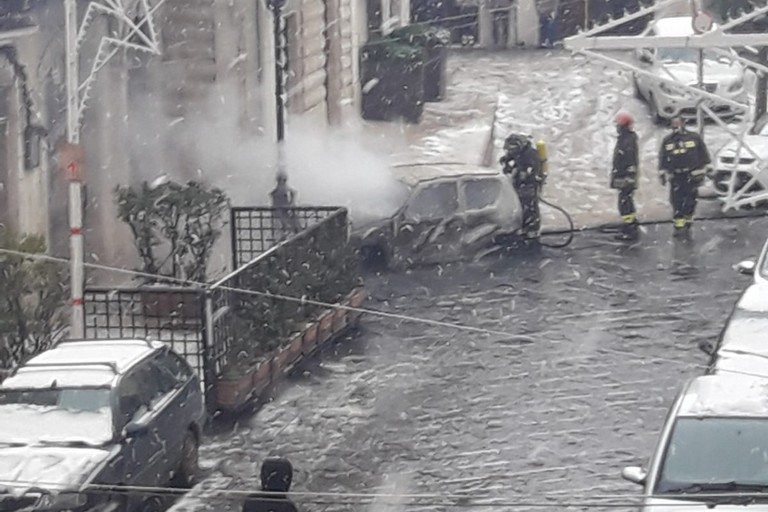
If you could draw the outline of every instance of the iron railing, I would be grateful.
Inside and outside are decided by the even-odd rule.
[[[357,261],[348,244],[349,231],[347,210],[337,207],[321,220],[262,253],[210,287],[208,311],[213,315],[210,329],[211,351],[211,365],[215,366],[220,375],[224,369],[252,364],[262,355],[274,349],[292,333],[300,328],[319,307],[312,302],[334,302],[354,287],[357,274]],[[321,209],[317,215],[324,215],[328,209]]]
[[[86,339],[116,339],[149,338],[165,342],[187,359],[203,383],[209,408],[215,408],[215,382],[228,371],[252,364],[261,352],[284,340],[285,336],[311,316],[318,306],[297,300],[285,300],[279,297],[305,298],[312,301],[331,302],[352,289],[357,275],[356,260],[348,244],[349,229],[347,210],[338,208],[289,208],[300,229],[298,233],[278,233],[286,212],[265,208],[234,208],[232,212],[232,249],[236,270],[218,282],[202,288],[190,288],[151,286],[132,288],[88,288],[84,294]]]
[[[185,358],[201,378],[205,380],[206,355],[205,355],[204,302],[205,292],[201,289],[153,286],[138,288],[88,288],[84,293],[85,316],[85,338],[90,339],[120,339],[149,338],[168,343],[174,350]]]
[[[339,207],[304,207],[282,208],[256,207],[233,207],[231,211],[230,223],[232,250],[232,268],[237,269],[246,264],[272,247],[277,243],[301,232],[338,211]]]

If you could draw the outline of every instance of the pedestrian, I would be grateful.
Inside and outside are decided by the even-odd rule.
[[[541,220],[539,208],[539,193],[544,181],[542,163],[537,151],[527,136],[519,134],[511,134],[505,140],[504,149],[505,153],[500,160],[504,173],[511,176],[512,183],[520,199],[522,210],[522,237],[525,245],[537,245],[540,234],[540,224]]]
[[[296,191],[287,185],[287,176],[284,171],[279,171],[276,178],[277,184],[275,188],[270,192],[272,207],[275,211],[278,227],[281,233],[279,236],[281,239],[285,232],[296,234],[300,230],[298,222],[296,218],[295,213],[292,209],[295,205],[297,195]]]
[[[269,458],[264,461],[261,468],[261,492],[250,495],[243,504],[242,512],[297,512],[296,506],[287,496],[293,478],[293,469],[289,460],[281,458]]]
[[[668,180],[670,184],[670,200],[673,210],[673,220],[676,237],[690,232],[693,221],[698,195],[698,187],[702,184],[707,171],[711,163],[709,152],[704,142],[698,133],[687,131],[684,120],[680,117],[675,117],[671,122],[673,131],[663,139],[659,154],[659,168],[661,184],[665,186]]]
[[[620,240],[636,240],[638,236],[638,220],[633,196],[637,186],[639,162],[638,137],[634,130],[634,123],[631,114],[622,112],[616,116],[617,140],[614,152],[610,183],[610,187],[618,191],[618,208],[622,221],[622,231],[615,237]]]

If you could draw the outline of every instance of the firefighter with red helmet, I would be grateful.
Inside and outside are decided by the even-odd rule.
[[[622,112],[618,114],[615,120],[618,136],[614,152],[610,181],[611,188],[618,190],[618,207],[622,220],[622,231],[615,238],[622,240],[636,240],[638,235],[638,221],[634,201],[634,193],[637,187],[639,160],[638,137],[634,130],[634,121],[630,114]]]

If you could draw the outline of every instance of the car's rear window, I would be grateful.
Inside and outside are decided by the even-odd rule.
[[[463,188],[467,204],[467,209],[472,210],[484,209],[493,206],[497,201],[500,194],[500,190],[499,181],[492,179],[479,179],[466,181]]]

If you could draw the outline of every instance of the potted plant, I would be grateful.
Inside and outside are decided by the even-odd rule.
[[[402,118],[411,123],[418,123],[423,112],[424,52],[422,48],[395,40],[378,38],[364,45],[361,51],[362,111],[364,119],[389,121],[398,118]]]
[[[423,87],[423,101],[428,102],[441,101],[445,96],[447,84],[446,74],[447,52],[447,47],[450,42],[450,31],[435,26],[424,24],[414,24],[403,27],[394,30],[388,37],[410,45],[422,48],[425,53]]]

